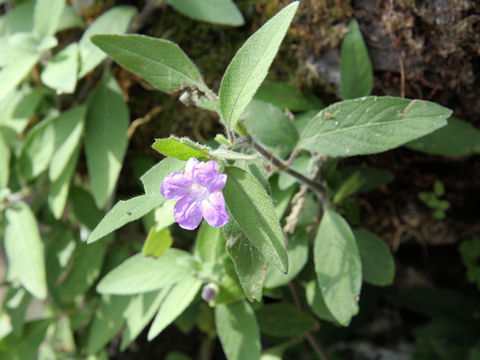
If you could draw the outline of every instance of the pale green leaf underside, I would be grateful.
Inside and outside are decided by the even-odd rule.
[[[191,87],[197,88],[204,92],[207,92],[207,88],[203,81],[201,74],[193,63],[177,44],[167,40],[153,38],[141,35],[98,35],[92,38],[93,43],[95,44],[122,66],[128,70],[142,77],[158,89],[168,93],[184,88]]]
[[[23,79],[28,75],[30,71],[39,59],[40,56],[37,54],[25,54],[22,58],[15,62],[11,63],[4,67],[0,71],[0,101],[18,86]]]
[[[343,218],[332,210],[327,209],[324,214],[315,239],[314,248],[314,258],[316,274],[323,298],[328,309],[339,323],[345,326],[349,324],[351,319],[358,311],[357,299],[360,294],[362,279],[362,270],[360,257],[354,236],[349,226]]]
[[[344,99],[351,99],[370,95],[373,85],[373,71],[369,56],[357,21],[354,18],[349,25],[349,31],[345,36],[342,43],[341,58],[341,84],[342,94]]]
[[[27,204],[22,202],[18,202],[6,209],[5,216],[6,221],[4,239],[4,243],[9,265],[9,272],[12,277],[20,282],[31,294],[40,299],[44,299],[47,294],[46,274],[44,258],[44,250],[43,245],[34,215]]]
[[[194,271],[185,264],[191,257],[190,253],[175,249],[168,249],[163,255],[158,258],[146,257],[142,254],[138,254],[128,259],[110,272],[101,280],[97,287],[97,291],[104,294],[127,295],[144,293],[160,289],[174,284],[191,275]]]
[[[148,340],[151,340],[159,334],[169,325],[188,307],[195,297],[199,290],[202,284],[202,281],[194,277],[190,277],[179,282],[172,287],[164,298],[161,304],[157,314],[148,332]]]
[[[48,62],[41,75],[41,79],[44,84],[56,90],[60,93],[73,93],[76,86],[79,61],[79,52],[77,43],[73,43],[56,55],[53,59]]]
[[[94,45],[91,41],[91,37],[97,34],[108,33],[112,34],[123,33],[126,31],[131,20],[136,11],[134,7],[124,6],[119,6],[114,8],[113,8],[103,14],[90,25],[83,35],[79,43],[79,49],[81,60],[81,67],[79,71],[79,78],[81,78],[98,65],[106,57],[105,53]]]
[[[184,169],[186,162],[180,160],[172,158],[165,158],[146,172],[140,179],[143,185],[146,194],[151,194],[159,191],[162,183],[165,176],[169,175],[174,172],[180,172]]]
[[[228,304],[222,304],[215,307],[215,321],[218,334],[227,360],[234,360],[259,359],[261,350],[259,328],[253,311],[249,304],[244,301],[239,301]]]
[[[288,29],[300,2],[293,2],[278,13],[265,24],[246,41],[233,58],[226,70],[221,83],[219,93],[221,114],[226,124],[230,129],[234,129],[237,122],[244,110],[267,75],[270,66]]]
[[[37,0],[34,8],[33,25],[33,31],[35,34],[40,39],[53,35],[58,27],[59,22],[65,6],[65,0]]]
[[[89,243],[95,242],[126,224],[132,221],[136,220],[145,215],[157,207],[163,204],[165,200],[159,191],[158,192],[146,195],[142,195],[125,201],[119,201],[105,216],[95,228],[90,235],[87,241]]]
[[[271,264],[284,273],[288,273],[288,259],[284,242],[284,238],[274,206],[271,199],[262,186],[254,177],[242,169],[235,167],[227,167],[225,171],[227,175],[227,182],[223,190],[223,194],[227,205],[230,212],[242,231],[248,239],[265,257]]]
[[[300,148],[330,156],[340,157],[375,153],[385,151],[396,147],[427,134],[445,125],[452,111],[439,105],[427,101],[403,99],[402,98],[370,96],[352,100],[348,100],[333,104],[320,112],[308,123],[301,134],[299,144]]]
[[[2,134],[0,132],[0,188],[7,187],[9,178],[10,162],[10,151],[8,146],[4,139]]]
[[[179,12],[187,16],[197,20],[208,22],[216,24],[238,26],[243,25],[244,20],[242,15],[232,0],[210,0],[206,1],[190,0],[168,0],[169,5]]]

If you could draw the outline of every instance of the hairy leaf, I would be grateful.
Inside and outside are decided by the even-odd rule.
[[[225,25],[239,26],[244,24],[244,20],[242,15],[232,0],[212,0],[200,2],[197,0],[167,0],[168,4],[172,6],[174,9],[183,14],[194,19],[211,23]]]
[[[155,143],[151,146],[156,150],[166,156],[174,158],[181,160],[188,160],[191,158],[205,158],[209,153],[209,148],[200,144],[194,142],[187,138],[177,138],[173,136],[168,137],[170,138],[162,139],[156,139]]]

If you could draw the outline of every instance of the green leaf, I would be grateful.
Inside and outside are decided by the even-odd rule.
[[[233,218],[238,224],[241,230],[252,243],[263,255],[271,264],[284,273],[288,273],[288,259],[284,242],[284,238],[274,206],[271,199],[258,181],[251,175],[239,168],[235,167],[227,167],[225,171],[227,175],[227,181],[223,190],[223,194],[228,208]]]
[[[301,134],[299,144],[300,148],[330,156],[337,157],[351,156],[363,154],[369,154],[388,150],[429,133],[445,125],[446,119],[451,115],[451,110],[431,102],[390,97],[380,97],[373,96],[352,100],[348,100],[333,104],[322,111],[308,123]]]
[[[196,0],[167,0],[169,5],[182,14],[194,19],[211,23],[216,24],[224,25],[239,26],[244,24],[244,20],[242,15],[232,0],[212,0],[200,2]]]
[[[191,358],[181,353],[174,351],[176,352],[170,352],[167,356],[165,360],[191,360]]]
[[[64,275],[59,287],[59,295],[62,301],[66,303],[72,302],[77,297],[85,294],[98,279],[104,263],[106,252],[106,247],[105,243],[100,243],[89,245],[77,240],[74,253],[71,260],[68,265],[70,271]]]
[[[209,303],[210,306],[214,306],[225,303],[229,303],[240,300],[245,298],[245,295],[242,289],[238,279],[234,265],[230,257],[225,254],[221,260],[223,267],[220,280],[218,284],[219,290],[218,295],[211,301]]]
[[[164,228],[158,231],[153,227],[149,232],[145,241],[142,251],[143,255],[147,256],[151,256],[155,258],[160,257],[166,250],[170,248],[173,243],[173,240],[171,236],[168,228]]]
[[[462,241],[458,249],[460,253],[463,263],[467,270],[467,277],[470,282],[475,283],[480,290],[480,238],[477,237],[472,239]]]
[[[339,323],[344,326],[348,325],[351,319],[358,311],[358,297],[360,293],[362,278],[362,267],[360,257],[354,235],[346,221],[339,215],[331,209],[326,209],[315,239],[314,248],[314,255],[315,269],[323,298],[328,309]]]
[[[30,72],[33,67],[39,59],[39,55],[37,54],[25,53],[22,58],[3,67],[0,71],[0,101],[2,100],[21,83],[21,82]]]
[[[9,267],[8,270],[12,278],[17,280],[34,296],[41,299],[45,299],[47,294],[47,289],[43,243],[42,243],[34,215],[27,204],[22,202],[18,202],[6,208],[5,217],[6,221],[4,237],[4,244],[8,260]]]
[[[6,294],[3,307],[9,318],[9,322],[11,323],[13,336],[21,337],[23,332],[24,327],[24,323],[26,312],[32,298],[30,294],[21,287],[15,288],[10,287],[10,288]]]
[[[169,325],[188,307],[195,297],[199,290],[202,284],[202,281],[194,277],[189,277],[179,282],[172,287],[164,298],[161,304],[157,314],[148,332],[148,340],[151,340],[159,334]]]
[[[216,262],[221,259],[225,252],[225,240],[222,236],[222,232],[220,228],[216,228],[209,225],[204,221],[203,221],[197,234],[195,245],[195,250],[194,252],[197,258],[198,258],[204,263],[212,263]]]
[[[296,337],[313,329],[317,325],[315,320],[310,316],[298,310],[290,304],[284,303],[273,303],[261,307],[255,312],[261,332],[268,335],[278,337]]]
[[[266,76],[269,68],[289,27],[300,2],[293,2],[282,10],[272,18],[248,39],[239,50],[228,66],[222,80],[219,93],[221,114],[226,125],[231,129],[235,129],[236,123],[251,100]]]
[[[261,302],[262,296],[262,291],[265,278],[267,264],[264,257],[241,232],[239,226],[233,221],[231,221],[223,227],[224,234],[227,241],[226,249],[234,264],[238,278],[248,300],[252,301],[256,300]]]
[[[60,219],[63,214],[67,201],[70,186],[70,182],[74,173],[78,160],[80,153],[80,146],[77,146],[70,158],[68,162],[62,172],[58,177],[58,178],[51,182],[49,195],[48,200],[49,205],[52,210],[53,214],[56,219]]]
[[[301,155],[294,160],[291,166],[294,169],[303,174],[308,174],[311,172],[312,162],[311,156]],[[280,172],[278,180],[278,186],[281,190],[285,190],[297,183],[297,179],[285,172]]]
[[[480,131],[476,128],[466,122],[456,118],[452,117],[448,119],[448,124],[444,127],[428,135],[408,143],[405,146],[411,149],[428,153],[449,156],[463,156],[480,152]]]
[[[342,43],[340,68],[341,74],[341,90],[344,99],[351,99],[370,95],[373,85],[373,71],[367,49],[357,22],[354,18],[349,25],[349,31],[345,36]]]
[[[41,79],[44,84],[56,90],[58,94],[65,93],[73,93],[76,87],[77,79],[79,54],[78,43],[72,43],[53,57],[53,59],[48,62],[41,74]]]
[[[174,218],[174,207],[176,203],[176,200],[166,200],[163,205],[157,208],[154,213],[155,228],[157,232],[163,229],[168,227],[176,222]]]
[[[165,158],[145,173],[140,179],[143,184],[146,194],[151,194],[159,191],[162,183],[165,176],[169,175],[174,172],[179,172],[183,171],[186,163],[180,160],[172,158]]]
[[[88,330],[85,334],[83,347],[88,354],[94,354],[104,348],[107,344],[122,327],[125,322],[124,312],[128,307],[133,298],[130,296],[120,296],[102,295],[100,304],[96,312]]]
[[[179,138],[172,136],[168,138],[164,139],[156,139],[155,143],[152,146],[154,149],[166,156],[174,158],[185,161],[191,158],[197,158],[199,159],[207,157],[209,154],[209,148],[200,144],[194,142],[187,138]]]
[[[362,265],[362,275],[364,280],[372,285],[383,286],[389,285],[393,283],[395,271],[395,265],[394,260],[388,248],[380,238],[371,232],[364,230],[356,230],[354,233],[357,243]]]
[[[93,35],[105,33],[116,34],[124,33],[126,31],[131,20],[136,11],[135,8],[127,6],[117,6],[104,13],[92,23],[84,33],[79,43],[79,49],[81,60],[81,65],[79,73],[79,78],[81,78],[103,61],[107,56],[91,42],[91,38]]]
[[[87,160],[87,165],[92,187],[93,196],[98,207],[103,208],[114,190],[122,165],[123,160],[128,144],[127,134],[129,123],[129,112],[121,90],[117,82],[110,74],[106,73],[102,81],[90,95],[86,119],[85,138],[85,148]]]
[[[73,216],[75,220],[81,223],[86,226],[89,230],[93,230],[105,214],[102,210],[98,209],[95,203],[91,194],[84,189],[79,187],[73,186],[70,192],[70,202]]]
[[[67,166],[71,165],[72,160],[80,144],[80,140],[83,133],[84,125],[84,121],[86,110],[86,106],[80,106],[78,107],[63,113],[58,117],[51,121],[54,128],[55,136],[54,146],[55,150],[52,156],[49,168],[49,179],[53,181],[57,180],[64,173]]]
[[[271,193],[272,197],[275,207],[276,212],[280,220],[282,218],[290,203],[290,201],[297,188],[296,186],[292,186],[285,190],[280,189],[278,186],[278,176],[274,175],[270,178],[269,184],[270,182]]]
[[[250,102],[242,116],[248,131],[255,139],[272,149],[273,152],[281,157],[285,157],[291,152],[298,142],[299,136],[295,127],[282,110],[274,105],[255,99]]]
[[[24,333],[22,337],[17,337],[13,334],[10,335],[0,340],[0,358],[12,360],[34,360],[40,347],[46,336],[49,328],[51,324],[51,320],[35,320],[37,321],[32,321],[26,324]]]
[[[96,45],[122,66],[128,70],[142,77],[158,89],[167,93],[171,93],[180,89],[192,87],[197,88],[203,92],[209,92],[199,71],[193,63],[177,44],[166,40],[153,38],[141,35],[97,35],[91,39]]]
[[[0,131],[0,189],[8,186],[10,167],[10,151],[8,145],[4,139],[3,135]]]
[[[284,274],[279,272],[271,266],[267,267],[265,283],[265,288],[273,288],[288,284],[292,280],[299,274],[307,262],[309,249],[307,234],[304,229],[297,229],[294,233],[288,240],[287,245],[287,250],[290,267],[288,274]]]
[[[60,21],[61,16],[64,10],[65,4],[65,0],[36,0],[35,5],[33,19],[33,31],[36,36],[40,39],[46,38],[48,36],[54,35]]]
[[[33,27],[33,14],[35,2],[36,1],[30,0],[16,6],[5,14],[0,17],[0,37],[22,32],[30,32]]]
[[[287,109],[293,111],[307,111],[316,109],[317,110],[324,108],[324,106],[321,100],[312,94],[301,94],[295,86],[286,83],[274,82],[269,82],[261,86],[255,94],[254,99],[255,99],[270,103],[282,109]]]
[[[157,290],[176,283],[190,276],[194,270],[185,263],[191,258],[189,253],[176,249],[168,249],[163,255],[158,258],[145,257],[140,253],[128,259],[106,275],[100,282],[97,287],[98,292],[107,294],[124,295],[137,294]]]
[[[324,320],[329,321],[335,324],[339,324],[335,318],[329,310],[326,305],[321,291],[316,281],[312,280],[312,281],[308,282],[306,286],[306,298],[307,302],[314,314],[318,316],[319,318]]]
[[[122,341],[120,347],[121,351],[124,351],[135,339],[150,322],[153,318],[166,296],[169,292],[171,288],[167,287],[161,290],[137,295],[129,305],[125,312],[126,324],[125,330],[122,337]]]
[[[55,129],[52,118],[47,118],[39,123],[30,130],[26,138],[21,151],[19,161],[19,165],[20,173],[28,180],[32,180],[44,171],[49,165],[55,149]]]
[[[395,178],[392,173],[388,171],[371,167],[355,166],[347,166],[339,168],[336,172],[336,174],[339,174],[342,181],[338,187],[336,184],[328,184],[333,186],[331,187],[337,188],[336,191],[338,192],[340,188],[344,186],[343,183],[349,181],[349,178],[356,177],[358,181],[358,186],[354,192],[363,193],[372,190],[390,182]]]
[[[57,29],[57,31],[60,31],[73,28],[78,28],[78,27],[82,28],[86,25],[82,18],[76,11],[73,7],[67,4],[66,4],[63,10]]]
[[[90,244],[100,239],[128,223],[138,219],[164,203],[165,200],[160,192],[149,195],[143,195],[124,201],[119,201],[105,216],[95,228],[90,235],[87,241]]]

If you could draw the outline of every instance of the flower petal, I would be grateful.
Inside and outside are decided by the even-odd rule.
[[[229,221],[229,217],[225,209],[225,201],[222,192],[216,192],[211,194],[208,198],[202,201],[202,210],[203,216],[209,225],[216,227],[221,227],[225,225]]]
[[[184,172],[186,178],[191,181],[193,182],[193,177],[195,169],[199,163],[199,161],[195,158],[190,158],[187,162]]]
[[[198,164],[194,173],[194,182],[205,187],[207,187],[210,193],[216,192],[221,190],[225,186],[226,180],[226,174],[218,174],[218,164],[214,161],[209,161],[207,162],[203,162]]]
[[[175,172],[170,175],[166,176],[165,177],[161,186],[160,190],[165,199],[178,200],[185,196],[189,195],[191,190],[192,182],[185,177],[183,173]]]
[[[202,219],[202,207],[200,202],[198,202],[193,199],[187,196],[182,198],[175,204],[174,209],[174,219],[178,222],[179,226],[183,228],[188,230],[192,230],[199,226]]]

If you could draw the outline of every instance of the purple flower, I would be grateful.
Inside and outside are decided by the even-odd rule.
[[[165,199],[178,200],[174,207],[174,217],[180,227],[188,230],[192,230],[198,227],[203,217],[209,225],[216,227],[220,227],[225,225],[229,221],[229,217],[225,209],[225,200],[220,190],[225,186],[227,175],[218,173],[218,166],[215,161],[201,162],[194,158],[190,158],[186,165],[184,173],[174,172],[170,175],[165,177],[161,186],[160,190]]]

